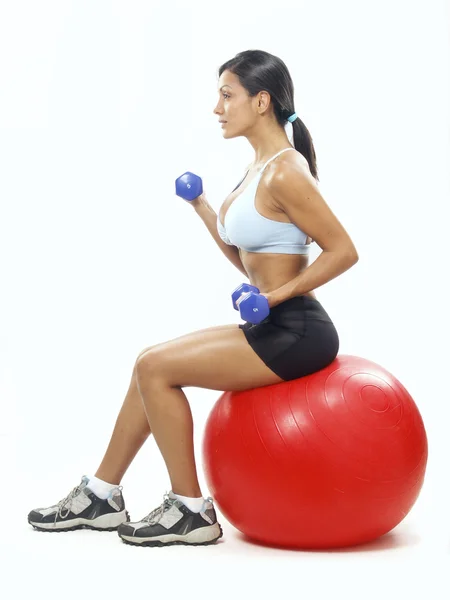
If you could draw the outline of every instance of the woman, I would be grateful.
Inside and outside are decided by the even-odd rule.
[[[226,325],[206,329],[145,349],[137,358],[126,398],[117,419],[107,451],[94,477],[83,477],[81,483],[56,505],[30,512],[28,520],[37,530],[66,531],[82,527],[117,531],[124,542],[141,545],[198,544],[214,543],[222,534],[211,498],[204,499],[198,481],[194,456],[192,415],[183,388],[191,386],[219,390],[241,390],[275,384],[306,375],[327,366],[338,354],[339,340],[334,325],[314,294],[314,290],[347,270],[358,261],[358,256],[351,239],[318,191],[315,152],[309,132],[294,110],[292,79],[283,61],[264,51],[247,51],[238,54],[219,68],[219,98],[214,110],[221,123],[225,139],[245,136],[254,148],[255,156],[243,179],[225,201],[217,216],[203,194],[191,203],[226,257],[266,296],[271,312],[260,324]],[[169,473],[172,488],[161,505],[140,521],[129,523],[120,483],[131,462],[152,431]],[[323,253],[308,267],[308,252],[312,239],[321,247]],[[289,142],[285,129],[288,120],[293,124],[294,148]]]

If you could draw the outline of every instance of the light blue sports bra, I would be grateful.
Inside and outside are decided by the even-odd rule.
[[[305,244],[308,236],[292,223],[279,222],[265,217],[256,210],[255,203],[257,188],[263,172],[268,163],[287,150],[296,150],[292,147],[283,149],[267,161],[243,192],[236,197],[228,208],[225,217],[224,227],[217,216],[217,229],[222,240],[229,245],[234,245],[248,252],[259,253],[300,254],[308,254],[310,244]],[[243,179],[235,189],[239,187],[248,175],[248,170]]]

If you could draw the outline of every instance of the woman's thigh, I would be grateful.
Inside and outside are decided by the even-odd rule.
[[[237,325],[231,327],[210,329],[195,332],[150,349],[136,361],[136,370],[140,386],[144,386],[197,387],[215,390],[237,391],[274,384],[282,381],[259,357]]]
[[[220,330],[231,330],[240,328],[238,324],[223,324],[225,325],[214,326],[207,328],[202,329],[194,332],[188,333],[173,339],[162,342],[146,348],[139,353],[138,359],[149,350],[168,344],[172,342],[196,335],[204,335],[210,333],[208,332],[214,333]]]

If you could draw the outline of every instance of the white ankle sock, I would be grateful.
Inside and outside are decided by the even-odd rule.
[[[199,513],[203,505],[204,499],[203,497],[196,498],[188,497],[176,494],[172,492],[175,497],[185,504],[192,512]]]
[[[111,484],[104,481],[94,476],[90,477],[87,485],[95,494],[97,496],[102,499],[106,499],[114,488],[116,488],[119,486],[116,484]]]

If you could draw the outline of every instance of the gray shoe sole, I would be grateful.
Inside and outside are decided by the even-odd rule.
[[[133,536],[119,535],[123,542],[130,545],[139,546],[162,547],[174,545],[202,546],[215,544],[223,535],[223,530],[218,522],[213,525],[199,528],[185,535],[168,534],[168,535],[151,538],[141,538]]]

